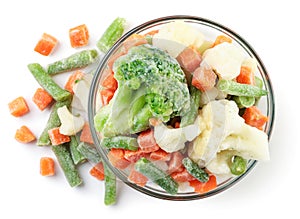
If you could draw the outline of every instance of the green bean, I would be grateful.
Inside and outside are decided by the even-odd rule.
[[[191,99],[190,103],[191,102],[189,110],[184,114],[181,118],[180,126],[183,127],[193,124],[198,114],[198,109],[199,109],[201,93],[200,90],[199,90],[193,86],[190,87]]]
[[[81,68],[85,67],[90,64],[94,62],[97,58],[98,57],[98,53],[97,51],[93,49],[94,50],[84,50],[76,53],[66,58],[60,60],[48,65],[47,69],[47,73],[51,75],[68,71],[70,71]]]
[[[171,194],[176,194],[178,191],[178,183],[174,181],[172,177],[171,176],[167,174],[146,158],[142,157],[135,164],[135,169],[147,177],[162,188],[167,192]]]
[[[101,140],[101,146],[109,149],[114,148],[120,148],[128,150],[135,151],[137,150],[139,146],[138,145],[137,138],[125,136],[118,136],[114,137],[106,137]]]
[[[233,99],[236,103],[239,108],[247,108],[255,104],[255,99],[256,101],[255,97],[239,96],[234,96]]]
[[[69,150],[68,149],[69,145],[67,144],[63,144],[61,145],[52,146],[51,148],[54,153],[67,180],[71,187],[75,187],[81,184],[82,183],[82,179],[80,177],[75,165],[73,161]]]
[[[183,165],[190,174],[200,181],[205,183],[206,182],[208,181],[209,177],[208,173],[197,165],[197,164],[190,159],[191,158],[185,157],[182,161],[182,163]]]
[[[28,68],[37,81],[56,101],[63,101],[71,98],[71,93],[66,90],[62,89],[58,84],[54,82],[50,75],[47,74],[47,73],[40,64],[36,63],[33,63],[28,65]]]
[[[54,106],[53,107],[46,125],[43,131],[39,137],[37,141],[37,145],[40,146],[52,145],[49,137],[48,130],[53,129],[51,128],[59,127],[61,124],[60,120],[57,113],[57,109],[63,106],[65,106],[69,107],[71,103],[71,99],[67,99],[66,101],[62,101],[56,102]]]
[[[263,96],[267,94],[268,92],[265,90],[261,89],[258,87],[253,85],[237,83],[237,82],[230,80],[226,80],[222,79],[218,81],[217,87],[218,89],[223,92],[228,94],[238,96],[257,97]]]
[[[240,175],[244,173],[246,171],[247,167],[247,160],[239,156],[233,156],[230,162],[230,165],[229,165],[231,173],[235,175]]]
[[[70,152],[75,165],[79,164],[85,161],[86,159],[78,149],[78,145],[79,145],[78,141],[77,136],[74,135],[74,136],[69,137],[71,138],[70,145]]]
[[[104,201],[105,205],[112,205],[116,203],[116,177],[114,174],[105,163],[103,163],[104,167],[105,181],[105,190]]]
[[[77,149],[88,161],[93,163],[96,164],[102,161],[101,157],[98,152],[96,148],[93,146],[83,142],[82,142],[78,145]]]
[[[97,44],[98,49],[104,53],[106,53],[113,45],[122,35],[124,31],[125,27],[126,20],[124,18],[120,18],[118,17],[112,22],[106,30],[98,41]]]

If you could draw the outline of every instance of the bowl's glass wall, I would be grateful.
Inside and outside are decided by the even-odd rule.
[[[180,192],[175,195],[171,195],[162,190],[161,188],[152,183],[148,184],[144,187],[141,187],[129,182],[127,179],[127,173],[113,167],[109,162],[107,156],[108,151],[100,146],[100,136],[93,127],[93,119],[98,109],[99,103],[98,91],[100,85],[101,77],[110,57],[119,49],[124,41],[131,35],[135,33],[145,33],[154,29],[158,29],[165,24],[177,20],[182,20],[196,27],[207,37],[213,39],[220,34],[227,35],[233,39],[233,42],[244,50],[247,56],[256,59],[258,66],[259,74],[263,81],[265,87],[268,91],[268,95],[259,102],[259,107],[265,115],[266,115],[270,118],[265,127],[265,131],[270,138],[273,126],[275,110],[274,105],[274,99],[272,85],[266,69],[259,57],[251,46],[240,36],[228,28],[212,21],[198,17],[188,16],[170,16],[168,17],[159,18],[145,23],[135,28],[124,34],[102,59],[100,64],[97,69],[91,87],[89,99],[89,111],[88,115],[94,142],[103,159],[117,176],[117,177],[128,185],[137,190],[146,194],[159,198],[173,200],[188,200],[199,199],[214,195],[227,189],[234,185],[250,172],[258,161],[252,160],[248,162],[248,169],[243,175],[224,180],[218,184],[217,188],[205,194],[200,194],[192,192]]]

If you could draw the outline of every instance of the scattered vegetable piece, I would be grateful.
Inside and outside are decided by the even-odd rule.
[[[63,101],[68,99],[71,98],[71,93],[61,88],[58,84],[54,82],[50,75],[47,74],[47,73],[40,64],[36,63],[33,63],[28,65],[28,68],[34,77],[41,86],[42,87],[57,101]]]
[[[105,179],[105,192],[104,201],[105,205],[112,205],[116,203],[116,177],[114,174],[105,163],[103,163],[104,167]]]
[[[67,180],[71,187],[75,187],[80,185],[82,182],[82,180],[79,174],[73,161],[69,150],[68,149],[69,146],[66,144],[61,144],[63,145],[52,146],[51,148],[54,153],[56,156],[62,170]]]
[[[71,139],[69,144],[71,156],[72,156],[72,159],[75,165],[82,163],[85,161],[86,161],[86,157],[78,150],[79,143],[77,139],[77,136],[70,136]]]
[[[252,106],[248,108],[247,107],[242,117],[244,118],[245,122],[245,123],[249,125],[257,128],[261,130],[263,130],[263,128],[264,124],[268,121],[268,117],[262,114],[262,113],[256,106]]]
[[[33,101],[37,106],[40,110],[43,110],[48,107],[53,100],[52,96],[45,90],[42,88],[37,88],[36,92],[35,92],[33,97],[32,99]]]
[[[24,125],[25,126],[21,126],[16,132],[15,135],[15,139],[21,143],[28,143],[34,141],[36,138],[34,134],[32,132],[28,127]]]
[[[55,62],[48,65],[47,70],[48,75],[52,75],[68,71],[78,70],[77,69],[85,67],[90,64],[91,64],[97,60],[98,54],[97,50],[93,49],[91,50],[83,50],[72,55],[68,57]]]
[[[106,53],[113,45],[122,35],[124,31],[125,27],[126,20],[123,18],[118,17],[112,22],[101,37],[97,43],[97,47],[100,48],[98,49],[104,53]]]
[[[64,144],[62,143],[70,142],[70,140],[71,140],[69,136],[65,135],[60,133],[59,128],[60,127],[55,127],[57,128],[53,128],[49,130],[48,131],[49,137],[52,145],[54,146]]]
[[[55,163],[53,159],[54,158],[48,157],[41,157],[40,162],[40,174],[43,176],[51,176],[55,175]]]
[[[65,85],[64,88],[72,94],[74,94],[74,92],[73,88],[75,83],[76,83],[83,78],[84,74],[82,71],[78,70],[76,71],[72,74],[69,76],[68,80]]]
[[[102,181],[103,180],[105,179],[104,168],[104,166],[102,162],[100,162],[98,163],[91,168],[89,172],[90,174],[91,175],[97,179]]]
[[[71,46],[74,48],[85,46],[88,44],[89,40],[89,32],[87,26],[85,24],[81,24],[83,25],[80,25],[70,29],[69,31],[69,35]]]
[[[58,40],[54,37],[44,32],[41,38],[36,45],[34,49],[34,50],[42,55],[46,56],[50,55],[58,43]]]
[[[12,115],[16,117],[20,117],[28,113],[30,110],[24,97],[21,96],[8,103],[9,110],[11,114]]]

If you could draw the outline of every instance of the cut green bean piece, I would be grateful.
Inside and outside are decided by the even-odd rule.
[[[104,167],[105,181],[105,190],[104,201],[105,205],[112,205],[116,203],[116,177],[114,174],[105,163],[103,163]]]
[[[174,179],[169,175],[156,166],[156,165],[147,159],[143,157],[142,156],[135,164],[135,169],[147,177],[166,191],[167,193],[172,194],[176,194],[178,191],[178,183],[174,181]]]
[[[186,157],[182,160],[182,163],[188,172],[193,176],[200,181],[204,183],[208,181],[209,177],[208,173],[203,169],[201,168],[194,162],[190,159],[190,158]]]
[[[137,138],[125,136],[118,136],[114,137],[107,137],[103,138],[101,142],[101,146],[109,149],[114,148],[120,148],[128,150],[134,151],[138,150],[138,145]]]
[[[83,142],[82,142],[78,145],[77,149],[88,161],[94,164],[96,164],[102,161],[101,157],[96,148],[93,146]]]
[[[239,108],[247,108],[254,105],[255,103],[255,99],[256,101],[255,97],[238,96],[237,96],[234,96],[233,99],[236,103]]]
[[[246,171],[247,167],[247,160],[239,156],[233,156],[233,157],[230,162],[230,170],[232,174],[236,175],[240,175],[244,173]]]
[[[68,149],[69,145],[67,144],[63,144],[61,145],[51,146],[52,150],[56,156],[61,168],[62,169],[67,180],[71,187],[75,187],[80,185],[82,182],[82,180],[79,174],[73,161],[69,150]]]
[[[255,77],[255,86],[259,87],[261,90],[263,87],[263,83],[262,79],[256,76]]]
[[[184,127],[190,125],[194,123],[196,118],[197,117],[200,103],[201,92],[198,89],[191,85],[190,90],[191,96],[190,107],[188,111],[182,116],[180,124],[180,127]]]
[[[63,89],[56,83],[54,81],[51,77],[51,76],[47,74],[47,73],[40,64],[36,63],[33,63],[28,65],[28,68],[34,77],[40,85],[42,87],[57,101],[63,101],[71,98],[71,93],[66,90]]]
[[[69,137],[71,138],[70,145],[70,151],[73,161],[75,165],[82,163],[86,160],[85,156],[83,156],[81,152],[78,149],[79,142],[76,135]]]
[[[51,128],[59,127],[61,124],[60,120],[57,113],[57,109],[63,106],[65,106],[69,107],[71,103],[71,97],[69,100],[56,102],[53,107],[46,125],[43,131],[39,137],[37,141],[37,145],[40,146],[52,145],[49,137],[48,130],[53,129]]]
[[[97,44],[98,49],[104,53],[106,53],[113,45],[122,35],[124,31],[125,27],[126,20],[123,18],[118,17],[112,22],[106,30],[98,41]]]
[[[268,92],[265,90],[259,88],[259,87],[247,84],[243,84],[230,80],[226,80],[222,79],[218,81],[217,87],[218,89],[223,92],[232,95],[239,96],[258,97],[262,96],[267,95]]]
[[[52,75],[68,71],[72,71],[81,68],[85,67],[90,64],[92,64],[96,60],[98,56],[98,52],[97,51],[93,49],[94,50],[84,50],[76,53],[68,57],[48,65],[47,69],[47,73],[51,75]]]

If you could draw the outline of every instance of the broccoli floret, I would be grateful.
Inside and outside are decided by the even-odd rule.
[[[98,131],[107,137],[130,134],[136,133],[145,130],[149,128],[149,119],[154,117],[165,122],[169,121],[171,117],[181,116],[189,109],[190,103],[190,96],[189,91],[184,73],[177,61],[167,53],[157,48],[147,44],[134,47],[131,48],[126,55],[122,56],[116,60],[113,66],[114,75],[118,83],[118,88],[109,104],[101,109],[95,117],[95,125]]]

